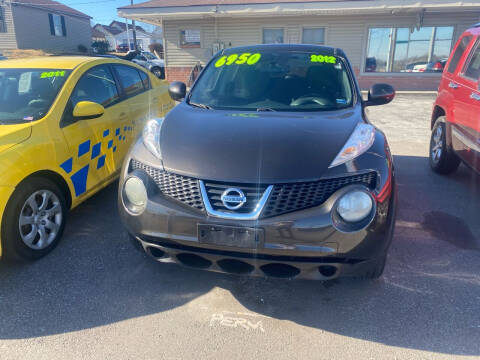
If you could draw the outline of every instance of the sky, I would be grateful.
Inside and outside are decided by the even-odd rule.
[[[130,0],[60,0],[56,0],[66,5],[82,12],[92,17],[92,26],[99,23],[108,25],[113,20],[125,21],[125,19],[117,17],[117,8],[126,5],[130,5]],[[137,22],[137,25],[144,26],[147,31],[152,31],[154,27],[152,26]],[[138,3],[148,1],[146,0],[134,0],[134,3]],[[128,23],[132,23],[130,19]]]

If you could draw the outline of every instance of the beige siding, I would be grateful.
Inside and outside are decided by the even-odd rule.
[[[17,45],[15,34],[14,26],[11,8],[11,4],[3,2],[0,6],[2,8],[2,12],[5,19],[6,32],[0,34],[0,51],[10,49],[16,49]]]
[[[91,44],[91,28],[89,19],[82,18],[60,14],[65,17],[66,37],[51,35],[49,22],[48,11],[22,6],[13,6],[13,12],[18,48],[21,49],[40,49],[47,50],[76,51],[80,43],[88,48]]]
[[[414,27],[417,22],[417,15],[371,15],[369,16],[307,16],[258,18],[257,17],[217,19],[216,30],[217,35],[215,35],[215,19],[195,20],[164,20],[164,31],[167,61],[167,66],[190,66],[199,60],[204,63],[212,54],[212,45],[216,40],[224,43],[226,47],[257,44],[262,42],[262,29],[271,27],[275,28],[284,27],[284,41],[288,43],[299,43],[302,39],[302,27],[326,27],[326,45],[342,48],[346,53],[354,67],[360,68],[365,54],[368,27],[397,26]],[[423,21],[423,26],[455,26],[455,39],[471,25],[479,21],[480,13],[470,12],[472,13],[425,14]],[[186,28],[201,28],[202,48],[198,49],[183,49],[179,47],[179,38],[180,30]]]
[[[191,20],[189,21],[165,21],[164,24],[165,44],[167,56],[166,60],[168,64],[175,66],[189,66],[195,64],[198,60],[205,61],[211,54],[211,49],[214,38],[214,22],[211,20]],[[201,48],[180,48],[180,31],[185,29],[200,29],[201,35]]]

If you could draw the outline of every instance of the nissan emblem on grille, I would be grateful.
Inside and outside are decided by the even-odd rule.
[[[214,182],[210,181],[206,182],[193,178],[183,176],[152,167],[132,159],[130,166],[130,171],[137,169],[145,171],[156,183],[163,194],[195,209],[203,211],[205,202],[211,208],[210,213],[215,212],[214,216],[237,219],[241,217],[250,219],[263,218],[267,218],[320,205],[335,192],[344,186],[354,184],[362,184],[371,189],[375,189],[377,182],[377,173],[373,171],[332,178],[322,179],[314,181],[270,185],[248,184],[239,185]],[[221,194],[239,196],[238,193],[227,193],[231,189],[240,190],[245,197],[245,201],[240,207],[233,209],[225,205]],[[229,206],[238,205],[237,198],[226,198]],[[223,212],[225,209],[236,210],[235,214]]]
[[[227,209],[234,210],[238,209],[244,205],[247,200],[245,195],[244,195],[243,191],[237,188],[228,188],[223,192],[221,196],[221,200],[223,204]]]

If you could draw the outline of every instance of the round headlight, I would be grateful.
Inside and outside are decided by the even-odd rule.
[[[137,213],[143,211],[147,203],[147,191],[145,186],[143,182],[140,178],[136,177],[129,177],[125,182],[124,187],[124,191],[125,197],[128,202],[127,206],[128,206],[130,210]]]
[[[360,221],[366,218],[370,213],[372,209],[373,205],[372,199],[366,192],[362,191],[355,190],[347,193],[341,197],[337,204],[337,211],[341,218],[347,222],[351,223]]]

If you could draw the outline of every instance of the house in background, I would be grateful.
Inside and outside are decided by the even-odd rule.
[[[155,43],[159,43],[163,45],[163,30],[160,26],[156,26],[152,32],[152,42]]]
[[[453,45],[463,31],[480,20],[480,0],[474,0],[248,0],[152,0],[130,6],[120,7],[117,12],[119,16],[159,26],[163,28],[166,75],[168,80],[186,80],[193,66],[198,62],[205,64],[215,52],[223,48],[264,43],[297,43],[320,44],[342,48],[350,59],[363,90],[376,82],[388,82],[400,90],[436,90],[440,81],[442,64],[449,54]]]
[[[0,3],[0,52],[12,49],[38,49],[48,51],[78,51],[78,46],[82,45],[88,48],[91,44],[92,36],[90,21],[91,17],[81,12],[53,0],[5,0]]]
[[[106,37],[104,33],[94,28],[92,28],[92,43],[97,41],[102,42],[106,42]]]
[[[133,43],[133,28],[131,24],[128,25],[128,34],[127,31],[127,25],[123,22],[118,21],[114,20],[109,25],[95,24],[94,29],[104,33],[106,40],[109,44],[109,50],[114,51],[118,45],[128,45],[128,39],[132,45]],[[159,42],[157,37],[150,33],[140,26],[136,26],[135,29],[136,31],[137,45],[140,49],[147,50],[151,43]]]
[[[117,44],[116,40],[115,35],[119,34],[123,31],[122,30],[115,27],[111,27],[107,25],[97,24],[92,28],[95,30],[104,34],[105,40],[108,42],[109,46],[109,51],[115,51],[116,49]]]
[[[152,42],[152,35],[139,26],[136,26],[136,34],[137,46],[139,49],[148,51],[149,46]],[[133,45],[133,31],[130,24],[127,36],[127,30],[120,33],[115,36],[118,45],[119,44],[128,45],[128,38]]]

